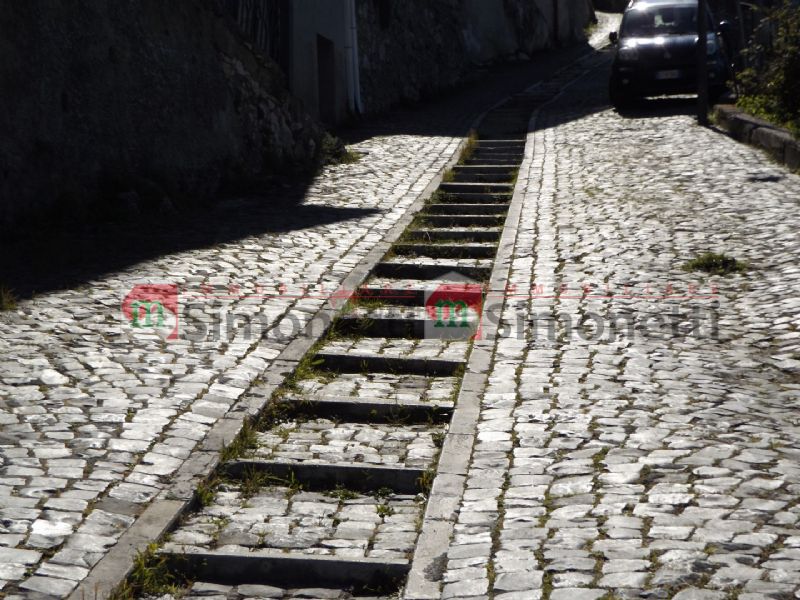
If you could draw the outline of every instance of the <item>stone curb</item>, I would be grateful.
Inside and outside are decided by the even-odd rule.
[[[758,147],[768,152],[773,158],[794,170],[800,170],[800,140],[796,139],[790,132],[761,119],[744,113],[735,106],[726,104],[714,106],[714,114],[718,124],[724,130],[732,137],[738,141]]]
[[[273,360],[261,375],[260,393],[256,395],[245,393],[225,416],[215,424],[191,456],[176,473],[174,483],[149,504],[113,547],[70,594],[67,600],[105,600],[130,574],[136,554],[146,551],[148,545],[159,540],[172,529],[182,516],[193,508],[195,488],[212,474],[219,464],[219,454],[223,447],[238,435],[245,418],[255,416],[265,407],[272,395],[295,369],[302,358],[323,335],[345,304],[347,298],[334,298],[326,301],[295,339]],[[425,200],[439,187],[445,172],[456,164],[466,141],[462,139],[447,162],[422,190],[408,192],[417,196],[400,219],[343,280],[340,289],[353,292],[362,283],[390,248],[399,238],[423,206]],[[316,327],[321,322],[325,327]]]

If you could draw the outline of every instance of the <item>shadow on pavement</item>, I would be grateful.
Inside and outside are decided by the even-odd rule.
[[[618,114],[624,118],[638,119],[656,117],[680,116],[682,115],[691,116],[697,114],[697,99],[693,97],[683,97],[664,97],[641,99],[634,105],[628,108],[617,110]]]
[[[21,230],[11,239],[4,239],[0,251],[0,285],[10,288],[19,298],[29,298],[40,293],[77,286],[114,272],[176,253],[233,241],[254,235],[275,234],[355,219],[374,214],[375,210],[313,206],[302,204],[314,177],[310,176],[287,185],[276,185],[247,199],[221,200],[209,206],[198,206],[164,220],[158,215],[141,214],[124,221],[86,224],[87,219],[76,219],[73,227],[61,222],[47,229]],[[509,65],[502,65],[476,72],[469,82],[426,101],[362,120],[336,132],[349,145],[380,135],[465,136],[476,118],[501,100],[553,75],[579,58],[596,52],[588,42],[539,54],[530,61]]]
[[[39,293],[75,287],[107,274],[159,259],[170,254],[215,246],[257,235],[280,234],[306,228],[361,218],[381,212],[375,209],[343,208],[299,204],[294,200],[278,201],[267,197],[222,201],[195,214],[159,224],[157,217],[147,224],[106,223],[84,228],[79,231],[51,231],[41,234],[26,234],[4,245],[0,257],[0,281],[20,298],[29,298]]]

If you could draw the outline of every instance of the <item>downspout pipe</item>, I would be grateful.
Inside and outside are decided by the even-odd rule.
[[[359,114],[363,113],[363,107],[361,94],[360,77],[360,68],[357,23],[356,0],[345,0],[345,7],[347,15],[347,28],[346,37],[348,45],[347,49],[348,99],[348,105],[349,109],[352,114]]]
[[[354,80],[353,63],[352,57],[354,52],[352,30],[352,10],[353,0],[344,0],[344,18],[345,31],[346,75],[347,107],[350,114],[355,112]]]
[[[351,0],[352,6],[352,19],[351,24],[353,44],[353,61],[354,83],[354,95],[356,111],[359,114],[363,114],[364,110],[361,91],[360,74],[360,59],[358,33],[357,8],[357,4],[358,0]]]

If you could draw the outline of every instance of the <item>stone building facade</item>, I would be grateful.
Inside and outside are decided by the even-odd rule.
[[[244,34],[284,68],[291,92],[301,99],[312,114],[329,124],[339,122],[351,115],[379,112],[399,102],[414,101],[457,84],[476,66],[509,59],[527,59],[543,49],[580,40],[593,15],[591,0],[291,0],[222,0]],[[274,41],[282,35],[276,28],[280,22],[289,34],[283,44]]]
[[[331,126],[355,115],[380,111],[401,101],[414,101],[458,83],[475,65],[531,57],[537,50],[579,39],[592,14],[590,0],[169,0],[78,0],[71,2],[28,0],[0,6],[0,90],[0,229],[7,231],[22,220],[38,223],[49,214],[81,221],[105,213],[152,219],[184,200],[190,205],[215,196],[224,184],[242,185],[313,163],[324,131],[319,121]]]

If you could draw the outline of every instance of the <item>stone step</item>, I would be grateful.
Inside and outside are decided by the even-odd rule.
[[[358,423],[320,418],[302,418],[286,421],[268,431],[256,433],[257,448],[247,452],[245,458],[270,462],[317,464],[353,464],[369,466],[378,465],[396,467],[426,469],[431,466],[439,450],[436,440],[446,432],[445,425],[394,423]]]
[[[505,219],[505,215],[467,214],[456,214],[448,215],[424,213],[419,213],[418,218],[419,227],[427,228],[479,227],[496,228],[502,226]]]
[[[192,580],[199,580],[213,584],[227,584],[244,589],[245,595],[254,598],[263,597],[253,586],[263,586],[283,588],[305,588],[312,594],[284,596],[288,598],[351,600],[376,600],[396,598],[398,583],[406,578],[410,569],[409,559],[360,558],[288,554],[276,551],[205,550],[171,544],[171,550],[162,552],[171,571]],[[340,597],[320,593],[320,589],[342,590]],[[200,597],[209,598],[209,594],[205,593]],[[270,598],[281,597],[270,594]]]
[[[485,174],[513,176],[518,168],[518,164],[513,163],[508,165],[457,165],[453,167],[453,171],[457,173]]]
[[[468,340],[375,338],[365,338],[358,340],[336,340],[328,343],[316,354],[315,362],[320,369],[338,372],[360,373],[373,372],[404,373],[431,376],[450,376],[456,374],[462,368],[469,350]]]
[[[512,164],[517,166],[520,165],[525,156],[522,153],[518,154],[511,154],[507,152],[487,153],[477,153],[477,152],[464,161],[463,166],[491,166]]]
[[[396,358],[429,360],[436,359],[451,361],[463,361],[469,350],[469,344],[459,340],[427,339],[400,339],[388,337],[353,338],[333,339],[323,344],[317,354],[344,354],[358,356],[372,356],[392,359]],[[367,311],[362,314],[398,311],[407,311],[410,307],[355,308],[354,313],[358,311]],[[467,300],[480,302],[482,296],[479,289],[472,291],[473,296]]]
[[[495,158],[499,156],[508,157],[510,158],[512,164],[517,163],[524,155],[524,145],[516,146],[512,146],[489,146],[479,147],[475,149],[471,156],[473,158],[478,157]]]
[[[340,373],[364,373],[369,372],[413,374],[429,376],[454,376],[463,366],[463,361],[458,361],[442,359],[427,359],[380,356],[365,354],[361,355],[352,353],[348,354],[328,354],[319,353],[317,357],[321,368]]]
[[[430,279],[426,280],[383,277],[373,277],[363,286],[359,288],[358,297],[368,301],[374,300],[386,304],[398,306],[423,306],[429,294],[444,286],[456,292],[460,291],[457,286],[462,285],[464,292],[474,290],[474,283],[462,283],[449,279]]]
[[[525,137],[518,137],[520,138],[498,139],[479,139],[475,144],[477,148],[488,147],[524,147],[527,141]]]
[[[523,155],[498,154],[495,156],[490,155],[480,156],[474,156],[468,159],[464,160],[463,165],[506,165],[509,163],[518,164],[522,162]]]
[[[310,399],[305,397],[293,395],[284,399],[298,410],[308,414],[354,423],[392,423],[401,422],[407,424],[426,423],[448,423],[454,406],[448,402],[422,402],[405,398],[397,398],[392,401],[380,398],[367,397],[326,397]]]
[[[358,308],[348,315],[338,320],[336,331],[346,335],[357,335],[388,338],[392,337],[411,338],[421,339],[437,335],[437,328],[449,325],[449,313],[445,315],[447,322],[442,323],[442,315],[437,313],[435,307],[417,306],[388,306],[376,308]],[[479,291],[465,289],[464,298],[471,303],[475,301],[482,303],[484,295]],[[458,298],[458,292],[447,295],[452,298]],[[474,322],[474,315],[467,315]],[[458,312],[455,321],[460,322]]]
[[[503,122],[488,122],[482,126],[481,131],[503,134],[512,133],[523,133],[528,131],[528,121],[521,121]]]
[[[449,244],[419,243],[404,243],[400,244],[396,244],[392,247],[392,251],[398,256],[412,256],[438,258],[493,258],[496,253],[497,244],[489,243],[471,243]]]
[[[440,184],[439,188],[442,192],[449,193],[508,193],[513,192],[514,185],[510,183],[454,183],[448,182]]]
[[[376,595],[377,590],[366,588],[361,591],[352,591],[352,586],[348,589],[339,589],[320,587],[308,587],[314,582],[302,581],[297,584],[305,587],[286,588],[253,584],[239,584],[235,581],[230,584],[218,584],[202,581],[195,581],[191,586],[178,591],[177,597],[183,600],[259,600],[267,598],[271,600],[307,600],[315,598],[327,600],[397,600],[396,590],[390,589],[386,590],[386,595]],[[170,600],[176,596],[171,595],[160,596],[164,600]],[[296,561],[292,561],[293,568],[300,566]],[[140,598],[136,600],[151,600],[151,598]]]
[[[428,241],[457,240],[462,241],[485,242],[498,242],[502,233],[502,228],[450,227],[452,228],[423,228],[410,230],[407,234],[408,238],[413,240]]]
[[[512,198],[512,194],[508,192],[504,193],[475,193],[463,192],[465,193],[442,194],[433,202],[428,203],[427,206],[431,206],[435,204],[448,204],[453,203],[458,204],[462,203],[471,204],[509,204]]]
[[[344,373],[328,374],[324,377],[309,378],[298,381],[292,394],[307,401],[323,401],[329,398],[369,399],[369,402],[379,402],[387,404],[417,403],[427,405],[436,409],[444,408],[451,409],[458,386],[458,378],[441,376],[431,377],[422,375],[401,373],[378,373],[365,374],[359,373]]]
[[[402,257],[395,257],[384,261],[377,265],[373,272],[378,277],[387,277],[407,279],[419,279],[424,280],[441,279],[453,281],[472,280],[472,282],[482,282],[490,277],[493,261],[485,259],[417,259]],[[440,219],[446,224],[452,224],[456,217],[433,217],[432,219]],[[498,220],[492,219],[493,224]]]
[[[321,490],[325,492],[339,488],[357,491],[361,493],[372,493],[384,489],[391,490],[397,494],[415,495],[421,491],[420,480],[425,470],[411,467],[377,465],[361,463],[315,463],[280,461],[267,461],[255,459],[238,459],[221,465],[221,474],[235,481],[262,475],[265,482],[280,489],[291,484],[295,487],[301,486],[303,490]]]
[[[509,205],[505,203],[501,204],[495,203],[465,204],[467,203],[439,203],[435,204],[428,204],[424,209],[426,214],[471,215],[499,215],[507,213],[509,209]]]
[[[336,333],[344,335],[357,335],[374,337],[397,338],[410,338],[421,339],[425,337],[426,325],[430,324],[425,306],[401,306],[396,305],[372,309],[357,308],[349,314],[336,321]]]
[[[514,175],[507,173],[484,173],[464,171],[455,171],[449,183],[507,183],[512,181]]]

